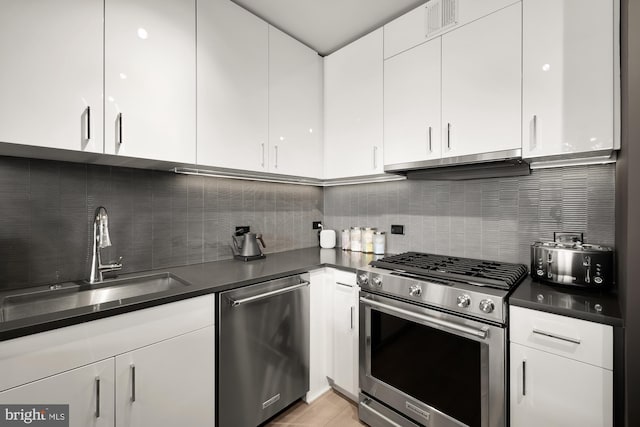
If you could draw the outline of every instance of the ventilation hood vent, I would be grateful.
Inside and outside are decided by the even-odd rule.
[[[403,175],[412,180],[462,180],[506,177],[530,175],[530,165],[521,159],[521,149],[511,150],[456,157],[391,165],[385,165],[385,172]]]

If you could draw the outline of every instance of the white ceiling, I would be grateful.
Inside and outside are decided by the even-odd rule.
[[[327,55],[421,4],[427,0],[231,0],[315,50],[322,55]]]

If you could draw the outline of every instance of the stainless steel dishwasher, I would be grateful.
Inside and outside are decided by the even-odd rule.
[[[307,274],[291,276],[225,292],[219,293],[218,328],[218,388],[217,392],[218,400],[217,410],[219,427],[254,427],[265,421],[296,400],[304,396],[309,387],[309,283]]]

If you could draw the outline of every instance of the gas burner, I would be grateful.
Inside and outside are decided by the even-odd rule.
[[[474,285],[485,286],[507,290],[516,285],[527,276],[528,272],[526,265],[473,259],[413,252],[406,252],[370,262],[370,266],[391,270],[406,272],[427,278],[432,277],[460,281]]]

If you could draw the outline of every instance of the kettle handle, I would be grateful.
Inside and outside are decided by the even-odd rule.
[[[257,240],[262,244],[263,248],[266,248],[266,244],[264,242],[262,238],[262,234],[257,234],[259,235],[256,235]]]
[[[235,250],[236,254],[239,253],[240,249],[238,245],[237,238],[238,237],[232,234],[232,239],[233,247]]]

